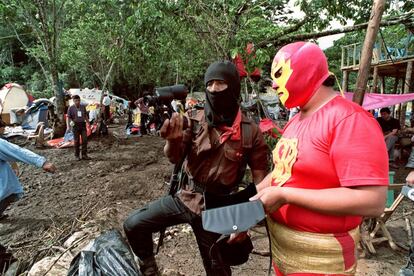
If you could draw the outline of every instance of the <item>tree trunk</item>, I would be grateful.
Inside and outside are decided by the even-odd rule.
[[[372,59],[373,51],[374,44],[377,36],[381,19],[384,9],[385,4],[385,0],[374,0],[373,6],[370,18],[368,25],[367,31],[362,49],[361,58],[357,80],[356,85],[356,90],[353,96],[353,101],[361,105],[362,105],[365,93],[367,83],[370,72],[370,68]]]
[[[409,61],[407,64],[406,77],[405,76],[404,90],[403,92],[404,94],[409,93],[411,85],[412,80],[411,75],[412,77],[413,67],[413,61]],[[405,126],[406,111],[407,107],[407,103],[403,103],[402,105],[402,109],[401,113],[400,122],[401,126]]]
[[[386,83],[385,76],[381,76],[381,88],[380,90],[381,94],[384,94],[386,89]]]
[[[377,93],[378,91],[378,67],[376,66],[374,67],[373,78],[373,86],[372,91],[373,93]]]
[[[57,69],[56,62],[52,61],[50,66],[51,72],[53,91],[54,89],[54,94],[56,98],[56,107],[55,105],[56,115],[52,122],[53,126],[54,136],[57,137],[61,137],[64,135],[66,128],[66,123],[64,119],[65,104],[64,97],[63,89],[59,87],[58,71]]]
[[[395,77],[394,83],[393,94],[398,94],[398,90],[399,78],[397,77]]]

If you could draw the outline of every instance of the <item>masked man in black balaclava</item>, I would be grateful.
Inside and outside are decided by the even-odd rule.
[[[218,195],[227,195],[236,190],[243,176],[247,163],[251,169],[254,182],[259,183],[264,177],[267,171],[267,157],[268,149],[257,125],[252,122],[242,115],[239,105],[240,99],[240,79],[236,68],[233,63],[227,61],[210,64],[205,74],[206,100],[205,111],[199,110],[190,111],[187,118],[175,113],[170,119],[165,121],[160,131],[162,137],[167,140],[164,149],[165,154],[172,163],[178,163],[185,156],[179,192],[172,196],[165,196],[132,213],[124,223],[124,229],[129,242],[134,252],[139,258],[141,272],[145,275],[158,275],[158,270],[153,253],[153,247],[152,234],[163,228],[183,223],[189,223],[194,231],[205,269],[207,275],[231,275],[230,266],[218,263],[210,254],[211,247],[221,235],[203,230],[200,213],[204,207],[203,191]],[[236,243],[246,238],[246,232],[230,236],[228,243]],[[183,130],[184,120],[190,121],[189,127]],[[250,141],[252,146],[245,148],[243,141]]]
[[[219,127],[223,125],[228,126],[232,126],[233,123],[236,116],[239,111],[240,85],[239,75],[233,64],[229,62],[216,62],[209,67],[205,75],[206,93],[205,117],[210,127]]]

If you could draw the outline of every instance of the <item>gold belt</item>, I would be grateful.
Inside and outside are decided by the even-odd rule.
[[[356,270],[356,263],[355,252],[357,244],[359,240],[359,227],[351,230],[349,232],[339,236],[345,236],[349,243],[342,245],[337,237],[333,234],[323,234],[297,231],[277,223],[272,218],[267,218],[272,244],[272,257],[279,270],[284,274],[297,273],[339,274],[354,275]],[[346,261],[344,255],[347,254]]]

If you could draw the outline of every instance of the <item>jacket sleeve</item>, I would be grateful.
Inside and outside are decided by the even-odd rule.
[[[46,158],[39,155],[29,150],[22,148],[3,139],[0,139],[0,160],[7,162],[18,162],[18,161],[35,166],[41,168],[44,164],[46,162]]]
[[[269,167],[269,148],[266,143],[264,138],[259,128],[255,125],[252,129],[253,141],[253,146],[249,154],[248,164],[251,169],[254,170],[263,170],[268,171]]]

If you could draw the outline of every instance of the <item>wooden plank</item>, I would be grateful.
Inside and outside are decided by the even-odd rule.
[[[350,52],[350,47],[347,47],[347,55],[346,53],[347,59],[347,66],[351,66],[350,65],[349,59],[350,57],[349,50]]]
[[[345,67],[344,66],[345,52],[344,47],[341,47],[342,52],[341,55],[341,68]]]
[[[389,66],[398,65],[410,62],[410,61],[414,61],[414,58],[407,58],[409,59],[399,60],[393,60],[395,61],[388,60],[383,62],[377,65],[380,67],[385,67]]]
[[[353,66],[357,65],[356,60],[356,55],[357,51],[356,48],[357,50],[356,44],[354,44],[353,53]]]
[[[408,185],[404,183],[405,184],[391,184],[388,186],[388,190],[393,190],[399,192],[400,192],[403,186]]]

